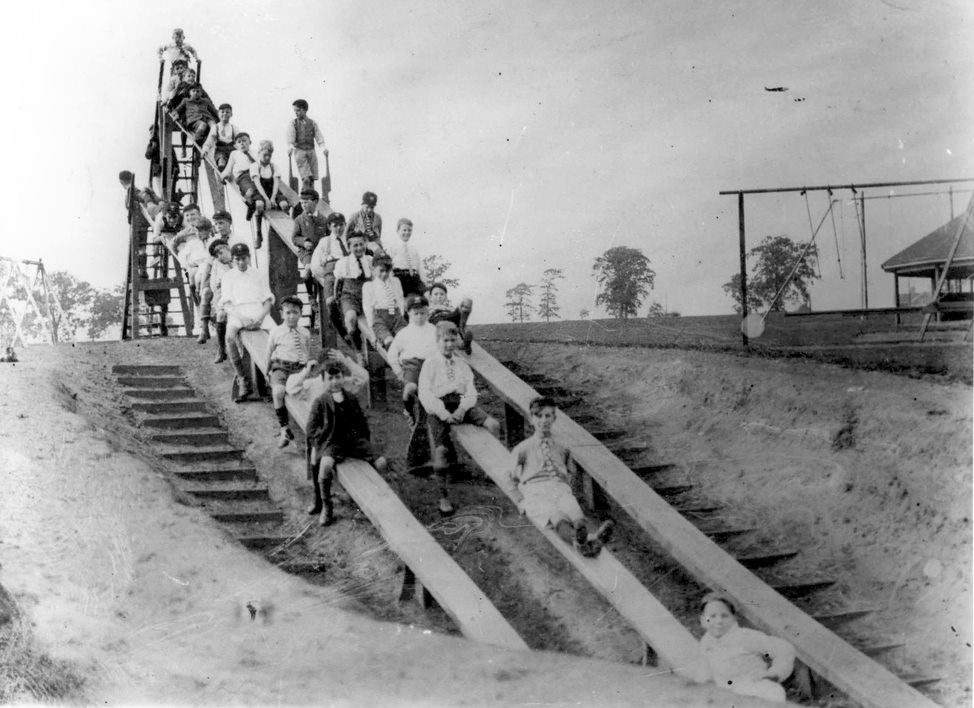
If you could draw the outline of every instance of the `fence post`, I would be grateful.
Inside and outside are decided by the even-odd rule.
[[[505,441],[506,445],[509,449],[514,447],[525,438],[525,422],[519,411],[508,403],[505,402],[504,406],[505,426]]]

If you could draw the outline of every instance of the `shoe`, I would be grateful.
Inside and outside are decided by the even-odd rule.
[[[246,401],[249,399],[253,392],[252,388],[246,384],[239,386],[237,394],[233,399],[235,403],[241,403]]]
[[[603,545],[607,544],[611,539],[614,529],[615,523],[611,520],[605,520],[598,528],[594,537]]]
[[[251,221],[254,214],[255,208],[254,204],[247,204],[246,217],[246,221]]]
[[[261,234],[257,234],[255,237],[255,250],[257,250],[261,249],[262,245],[263,239]]]
[[[586,525],[583,523],[575,527],[575,544],[576,548],[579,548],[588,541],[588,534]]]
[[[287,447],[294,438],[294,436],[290,429],[285,427],[281,429],[280,436],[279,434],[278,448],[283,448]]]
[[[325,504],[324,509],[321,511],[318,524],[322,527],[326,527],[332,525],[334,522],[334,513],[331,503]]]
[[[455,509],[448,497],[444,497],[439,500],[438,508],[441,516],[446,517],[451,516],[455,513]]]
[[[199,335],[197,339],[197,343],[204,344],[209,341],[210,337],[209,327],[208,324],[204,324]]]
[[[227,354],[225,350],[222,349],[218,351],[218,354],[212,363],[217,364],[224,362],[228,359]]]
[[[306,510],[308,515],[316,515],[321,513],[323,507],[322,505],[322,501],[320,498],[316,498],[313,504],[309,506]]]
[[[580,546],[579,551],[583,557],[592,558],[598,555],[602,549],[602,543],[596,538],[590,539]]]

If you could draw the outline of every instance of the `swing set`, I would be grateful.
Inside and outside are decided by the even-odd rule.
[[[743,345],[748,348],[750,339],[760,337],[764,332],[766,318],[774,306],[783,295],[812,247],[818,234],[826,220],[830,218],[840,278],[845,279],[835,219],[835,206],[842,201],[834,198],[835,192],[849,190],[851,194],[851,201],[856,211],[856,219],[859,236],[861,285],[860,290],[861,314],[869,313],[869,291],[867,273],[866,200],[879,197],[867,195],[866,189],[927,185],[950,185],[951,206],[953,210],[953,184],[972,183],[974,178],[957,178],[952,179],[836,185],[827,185],[777,188],[743,189],[720,191],[721,196],[737,195],[739,226],[739,253],[741,304],[741,328]],[[745,222],[745,195],[786,193],[797,192],[804,197],[811,236],[787,277],[781,285],[763,314],[749,312],[747,282],[747,248]],[[817,226],[813,226],[813,220],[809,192],[824,191],[828,197],[828,205]],[[959,232],[944,271],[947,272],[961,236]],[[943,285],[944,277],[935,287],[934,300],[938,299]],[[926,323],[920,335],[921,340],[926,327]],[[818,258],[813,265],[818,268]]]
[[[64,314],[55,291],[50,287],[42,260],[22,260],[0,257],[0,331],[3,337],[3,348],[22,346],[37,340],[36,330],[43,332],[43,338],[53,344],[58,343],[58,328]]]

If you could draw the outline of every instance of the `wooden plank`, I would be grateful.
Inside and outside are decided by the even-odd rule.
[[[559,411],[552,432],[568,444],[577,463],[669,554],[703,584],[720,588],[736,601],[743,615],[758,629],[792,642],[801,661],[822,677],[862,704],[879,708],[935,708],[935,704],[882,666],[850,645],[789,602],[723,550],[651,489],[593,436]],[[533,389],[504,367],[475,342],[469,363],[503,400],[527,414],[530,401],[537,395]]]
[[[585,558],[568,544],[552,528],[538,528],[547,539],[631,625],[654,651],[668,670],[692,667],[699,653],[698,643],[684,626],[605,548],[596,558]],[[467,425],[454,426],[454,435],[466,451],[503,492],[507,493],[505,475],[514,463],[509,451],[484,429]]]
[[[511,649],[523,650],[529,648],[485,595],[411,513],[394,492],[371,466],[363,461],[349,459],[337,466],[337,477],[339,482],[383,536],[389,546],[406,564],[466,636],[474,640]],[[242,333],[243,344],[259,367],[264,367],[267,333],[263,331],[247,331]],[[285,402],[294,421],[303,429],[310,413],[310,402],[287,396]]]

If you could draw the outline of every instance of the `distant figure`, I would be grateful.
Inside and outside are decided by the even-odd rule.
[[[450,434],[452,426],[464,423],[483,427],[495,437],[499,436],[500,424],[477,405],[477,394],[472,371],[467,363],[455,355],[459,339],[457,328],[451,322],[443,322],[436,326],[436,336],[438,352],[424,361],[419,377],[418,388],[419,399],[426,412],[433,470],[439,484],[440,496],[438,507],[442,516],[452,515],[455,510],[449,496],[448,486],[450,461],[456,454]]]
[[[405,310],[404,296],[399,280],[392,276],[392,260],[386,255],[380,255],[373,260],[373,279],[363,285],[363,308],[366,319],[375,336],[376,341],[384,348],[388,348],[398,332],[407,325],[404,318]]]
[[[345,366],[337,361],[326,361],[321,366],[321,374],[327,391],[313,401],[306,429],[308,441],[312,443],[312,469],[318,470],[314,480],[314,502],[308,509],[309,515],[320,513],[319,526],[328,526],[334,522],[334,514],[331,488],[336,465],[347,458],[356,458],[371,462],[379,472],[384,472],[387,466],[385,458],[378,455],[370,440],[371,435],[367,419],[356,398],[344,391]]]
[[[217,169],[222,171],[225,167],[230,155],[233,151],[238,129],[230,121],[232,114],[232,105],[223,102],[217,109],[219,120],[210,132],[208,137],[202,148],[204,153],[210,155],[216,165]]]
[[[175,111],[180,121],[186,129],[192,133],[196,143],[201,144],[209,134],[216,126],[218,118],[216,109],[209,98],[204,98],[202,94],[202,88],[197,82],[187,87],[187,96],[176,106]]]
[[[402,396],[405,416],[414,426],[420,418],[420,412],[417,408],[419,375],[424,361],[438,352],[436,328],[428,322],[428,303],[425,296],[413,296],[407,301],[406,308],[409,323],[396,334],[387,351],[387,357],[390,367],[403,385]]]
[[[700,622],[706,633],[700,640],[701,659],[691,678],[698,683],[713,682],[720,687],[740,695],[759,697],[772,702],[785,703],[785,692],[780,683],[792,673],[795,655],[794,649],[788,642],[752,629],[743,628],[738,625],[735,606],[730,599],[711,592],[702,599]]]
[[[268,374],[274,408],[280,427],[278,447],[285,447],[295,438],[289,427],[289,416],[285,401],[286,385],[289,377],[303,370],[309,361],[311,349],[310,332],[298,324],[303,307],[302,301],[293,295],[283,299],[281,303],[282,324],[276,326],[270,332],[268,338],[265,370]]]
[[[316,122],[307,116],[309,106],[307,101],[303,99],[297,99],[292,104],[296,118],[289,124],[287,131],[287,140],[289,147],[289,156],[293,156],[304,189],[314,188],[319,178],[319,170],[315,146],[321,148],[323,155],[328,156],[328,151],[324,144],[324,137]]]
[[[372,192],[364,192],[362,199],[362,208],[351,216],[346,227],[346,239],[351,233],[360,232],[366,236],[366,249],[372,256],[385,251],[381,241],[382,221],[381,216],[374,211],[377,204],[377,195]]]
[[[397,224],[397,233],[400,239],[400,243],[392,247],[389,252],[393,265],[393,273],[400,282],[405,296],[425,294],[426,287],[422,280],[422,259],[417,249],[410,242],[413,229],[413,222],[407,218],[400,218]]]
[[[514,466],[509,475],[512,496],[517,502],[518,510],[529,518],[539,528],[553,528],[566,543],[572,544],[579,553],[587,557],[596,556],[610,538],[614,525],[613,521],[605,521],[591,534],[589,524],[573,493],[573,485],[578,472],[566,444],[552,435],[552,426],[556,418],[556,405],[550,397],[537,397],[529,403],[530,419],[535,433],[513,448]]]
[[[16,353],[13,346],[6,347],[4,356],[0,357],[0,362],[5,363],[15,363],[19,361]]]
[[[174,28],[172,35],[172,41],[168,44],[161,46],[158,50],[158,57],[160,61],[168,61],[171,65],[180,59],[187,63],[190,61],[198,62],[198,58],[195,50],[189,45],[185,43],[185,37],[183,29],[179,28]]]
[[[431,284],[428,295],[430,306],[430,314],[429,319],[430,323],[435,325],[444,321],[449,321],[456,325],[461,337],[463,351],[468,355],[472,353],[471,345],[473,337],[466,327],[467,322],[472,310],[473,300],[467,297],[462,298],[458,307],[452,307],[448,304],[447,287],[442,283],[438,282]]]
[[[235,269],[227,272],[221,280],[221,294],[220,305],[227,311],[227,348],[230,359],[237,376],[238,388],[234,401],[238,403],[248,400],[255,389],[250,372],[243,364],[243,347],[240,337],[241,330],[259,330],[265,317],[269,314],[274,298],[267,285],[263,274],[250,267],[251,261],[250,249],[246,244],[237,243],[230,249]]]

